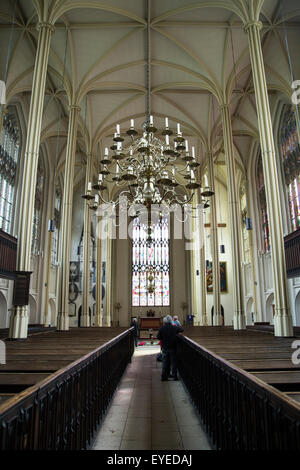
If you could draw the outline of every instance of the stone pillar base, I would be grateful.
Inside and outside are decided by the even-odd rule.
[[[92,326],[90,324],[90,316],[88,315],[81,315],[80,322],[80,327],[88,327]]]
[[[68,331],[69,329],[69,316],[64,314],[59,314],[57,320],[57,330],[60,331]]]
[[[94,322],[94,327],[101,327],[102,325],[102,319],[101,314],[97,314],[96,312]]]
[[[206,313],[204,316],[203,314],[202,321],[202,326],[208,326],[208,319]]]
[[[234,313],[233,322],[233,329],[236,330],[241,330],[246,329],[246,325],[245,316],[243,312],[236,312]]]
[[[28,328],[28,316],[27,312],[28,306],[16,306],[14,311],[12,312],[10,320],[9,334],[9,338],[14,339],[25,339],[27,338]]]
[[[283,337],[293,337],[293,328],[292,319],[291,315],[287,312],[284,314],[279,314],[275,315],[274,320],[274,336]]]
[[[213,315],[213,326],[222,326],[222,317],[220,313],[218,313]]]

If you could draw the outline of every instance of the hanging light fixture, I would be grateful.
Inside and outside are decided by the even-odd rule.
[[[194,169],[199,166],[195,156],[195,150],[194,146],[190,155],[188,148],[188,141],[183,138],[179,123],[177,126],[177,130],[172,143],[171,138],[173,132],[168,126],[168,118],[166,118],[166,126],[162,133],[165,137],[164,143],[154,134],[158,131],[154,125],[153,116],[150,116],[149,124],[145,128],[141,138],[134,139],[134,120],[131,118],[131,127],[127,132],[131,137],[131,144],[123,148],[124,139],[121,133],[119,124],[117,124],[111,148],[113,152],[109,156],[109,149],[105,148],[104,158],[100,161],[101,165],[97,184],[89,183],[87,193],[81,197],[93,201],[92,189],[98,191],[99,202],[109,203],[114,201],[106,199],[103,193],[107,189],[107,185],[113,183],[118,186],[125,186],[122,194],[126,194],[131,203],[144,204],[149,210],[153,204],[160,204],[170,206],[175,203],[183,206],[191,200],[194,194],[192,191],[201,187],[197,181]],[[183,184],[179,184],[182,179],[187,181]],[[187,193],[189,194],[188,200],[183,195]],[[183,169],[179,168],[179,163],[183,164]]]
[[[112,203],[116,206],[116,202],[105,197],[108,184],[113,183],[118,186],[123,186],[125,190],[120,193],[126,195],[132,204],[144,204],[150,213],[152,204],[163,205],[169,207],[174,204],[184,205],[190,202],[194,194],[193,191],[200,188],[195,172],[200,165],[197,160],[194,146],[189,152],[189,144],[182,134],[180,123],[177,123],[177,130],[170,129],[168,116],[165,120],[165,125],[161,132],[164,141],[157,137],[157,129],[150,111],[151,86],[150,82],[151,76],[150,29],[150,2],[147,1],[147,50],[146,87],[147,91],[146,98],[146,119],[143,125],[142,138],[135,128],[134,119],[130,119],[130,127],[125,133],[121,132],[120,124],[117,124],[110,150],[105,147],[104,158],[100,159],[101,167],[97,183],[92,186],[83,197],[91,201],[92,190],[98,191],[99,203]],[[124,143],[127,135],[130,139],[129,143]],[[148,223],[148,233],[151,237],[151,229]],[[96,208],[95,200],[91,207]]]

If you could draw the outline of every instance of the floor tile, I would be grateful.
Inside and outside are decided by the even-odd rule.
[[[150,441],[130,440],[123,439],[120,448],[120,450],[151,450],[151,443]]]
[[[181,436],[178,432],[170,431],[168,432],[159,432],[155,433],[152,437],[152,445],[155,446],[163,446],[168,448],[168,446],[174,446],[179,449],[182,449],[183,447]]]
[[[109,450],[147,450],[151,449],[155,450],[206,449],[210,448],[206,435],[201,426],[200,420],[193,407],[189,397],[185,390],[181,381],[175,382],[171,380],[167,382],[161,382],[161,363],[156,361],[156,356],[159,351],[158,347],[147,347],[136,348],[132,362],[127,368],[105,417],[94,444],[94,449]]]
[[[203,438],[203,439],[195,437],[191,437],[183,436],[182,438],[184,449],[189,450],[211,450],[211,448],[207,438]]]

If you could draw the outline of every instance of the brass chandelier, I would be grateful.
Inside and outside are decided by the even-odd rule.
[[[177,126],[177,131],[174,136],[173,130],[169,128],[168,118],[165,118],[165,127],[161,133],[165,138],[165,142],[155,136],[157,129],[154,125],[153,116],[149,116],[149,121],[144,124],[143,134],[140,137],[134,127],[134,119],[130,120],[130,127],[126,133],[130,138],[130,144],[123,148],[124,138],[119,130],[121,125],[117,124],[111,147],[111,156],[107,147],[105,149],[104,156],[100,161],[101,167],[96,185],[88,182],[87,193],[81,197],[94,202],[89,206],[96,210],[101,203],[117,205],[115,201],[106,199],[104,195],[109,183],[119,186],[124,186],[124,190],[119,195],[126,195],[131,204],[144,204],[149,212],[154,204],[170,207],[174,204],[185,205],[193,198],[193,190],[200,188],[200,184],[197,182],[195,172],[200,165],[195,156],[195,148],[192,146],[190,154],[188,141],[183,138],[179,123]],[[93,195],[92,190],[97,192]],[[185,180],[184,184],[179,182]]]

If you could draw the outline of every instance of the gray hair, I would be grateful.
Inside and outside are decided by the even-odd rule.
[[[171,315],[166,315],[168,316],[165,316],[163,320],[164,324],[171,323],[172,323],[172,319]]]
[[[178,316],[173,316],[173,320],[175,321],[178,320]]]

